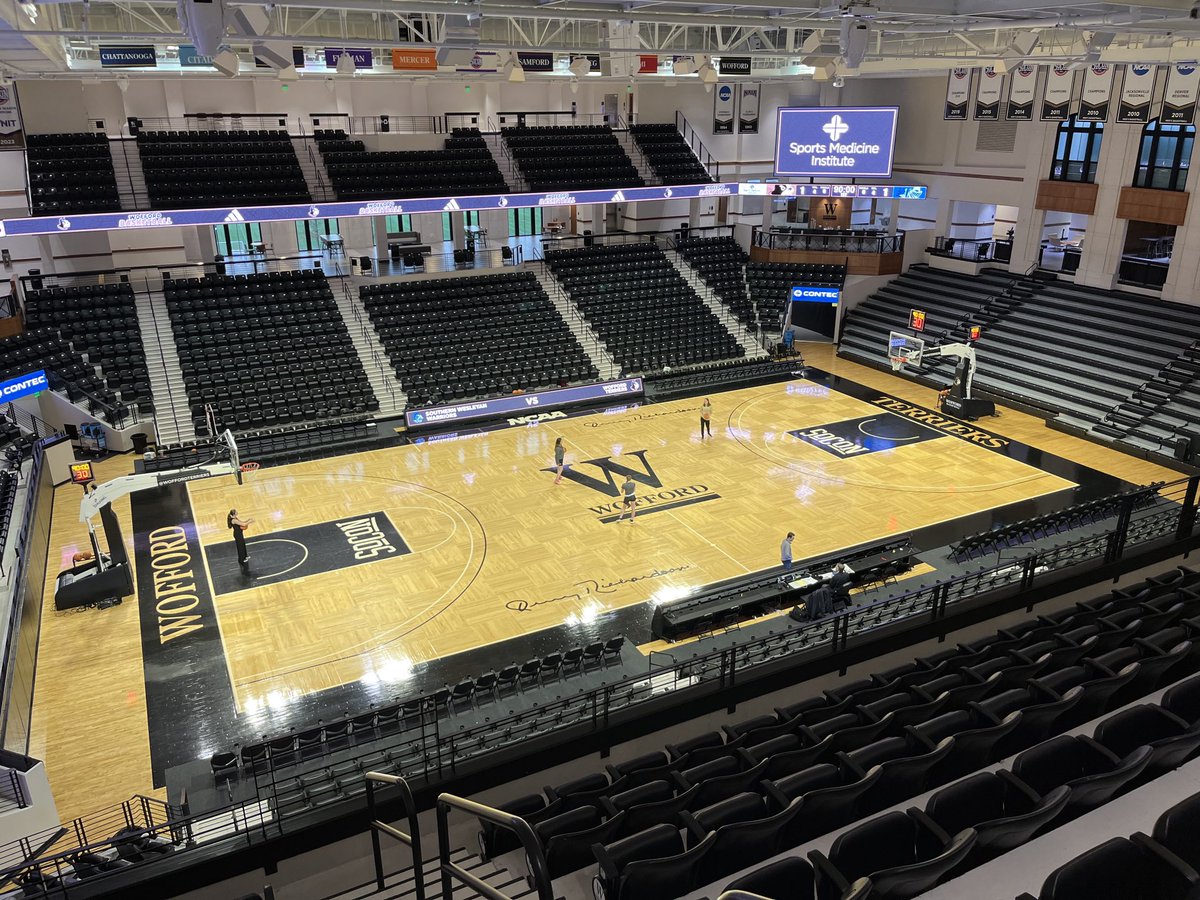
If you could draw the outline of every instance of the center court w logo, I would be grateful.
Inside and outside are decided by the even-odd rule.
[[[636,504],[639,515],[679,508],[710,500],[719,499],[719,495],[703,484],[664,488],[662,481],[648,460],[646,450],[626,452],[623,457],[632,457],[638,463],[628,465],[615,461],[610,457],[597,458],[570,465],[563,472],[564,478],[611,499],[607,502],[587,508],[598,517],[598,521],[607,524],[617,521],[621,508],[621,486],[627,477],[638,484]],[[556,470],[551,467],[540,470],[551,474]]]

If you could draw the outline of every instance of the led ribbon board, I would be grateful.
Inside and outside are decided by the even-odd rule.
[[[891,177],[898,113],[898,107],[820,107],[816,108],[782,108],[778,109],[775,170],[778,175],[810,177]]]
[[[614,397],[638,396],[643,392],[642,379],[633,378],[529,394],[522,394],[488,400],[472,401],[407,411],[406,420],[409,428],[422,428],[502,416],[522,416],[542,410]]]

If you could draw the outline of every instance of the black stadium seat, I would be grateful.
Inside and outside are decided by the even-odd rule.
[[[102,133],[49,133],[45,134],[26,134],[31,212],[33,216],[109,212],[121,209],[108,138]]]

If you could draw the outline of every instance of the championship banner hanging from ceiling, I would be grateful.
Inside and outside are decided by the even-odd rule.
[[[1011,71],[1009,82],[1009,96],[1005,119],[1012,121],[1032,121],[1038,81],[1038,67],[1030,64],[1020,64]]]
[[[713,134],[717,135],[724,134],[732,134],[734,130],[734,95],[732,86],[727,84],[718,84],[714,92],[714,111]]]
[[[1040,118],[1043,121],[1064,121],[1069,118],[1071,101],[1074,87],[1075,71],[1063,64],[1056,64],[1048,67]]]
[[[0,85],[0,150],[23,150],[26,145],[22,122],[17,95],[16,84]]]
[[[1004,79],[1002,75],[996,72],[994,67],[989,66],[982,69],[978,82],[974,114],[975,120],[998,120]]]
[[[1159,121],[1163,124],[1192,124],[1194,120],[1198,93],[1200,89],[1200,68],[1193,64],[1180,64],[1169,68]]]
[[[944,111],[944,120],[954,120],[959,121],[966,120],[970,96],[972,76],[972,70],[968,68],[956,67],[951,69],[949,73],[946,100]]]
[[[746,83],[739,86],[740,95],[739,106],[738,129],[739,133],[752,134],[758,133],[759,127],[759,110],[761,90],[761,83]]]
[[[1149,121],[1158,71],[1157,67],[1147,64],[1133,64],[1124,67],[1123,83],[1116,118],[1117,123],[1145,124]]]
[[[1078,116],[1078,121],[1095,122],[1106,122],[1110,106],[1115,72],[1115,67],[1101,63],[1091,65],[1085,70]]]

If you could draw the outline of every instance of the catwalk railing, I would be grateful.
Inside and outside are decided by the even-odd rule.
[[[787,250],[813,252],[859,253],[879,254],[904,252],[904,232],[893,234],[860,231],[826,231],[816,230],[758,231],[754,233],[753,246],[774,250]]]
[[[957,604],[1002,589],[1016,596],[1066,580],[1069,570],[1129,560],[1153,548],[1189,550],[1197,545],[1196,520],[1200,475],[1123,495],[1121,514],[1068,542],[1028,548],[1028,552],[978,570],[908,590],[807,623],[706,652],[689,643],[678,658],[674,652],[654,652],[645,672],[468,728],[443,722],[431,698],[412,703],[415,713],[399,722],[394,734],[314,753],[304,761],[294,749],[269,757],[241,776],[239,790],[253,796],[201,814],[191,814],[186,805],[157,807],[149,817],[133,805],[66,824],[77,836],[72,849],[26,860],[20,842],[0,849],[0,860],[24,859],[9,876],[35,871],[61,879],[72,873],[71,858],[83,851],[100,852],[111,847],[111,837],[95,840],[128,813],[142,834],[172,842],[178,850],[168,858],[179,859],[181,851],[226,842],[248,846],[312,826],[313,809],[280,814],[280,788],[287,781],[327,769],[335,753],[340,768],[368,772],[378,768],[381,757],[414,789],[433,788],[449,779],[592,734],[696,699],[726,698],[732,686],[821,659],[838,669],[838,655],[851,646],[866,645],[910,627],[937,626]],[[66,898],[78,885],[62,883],[51,895]],[[92,886],[96,877],[79,884]]]

